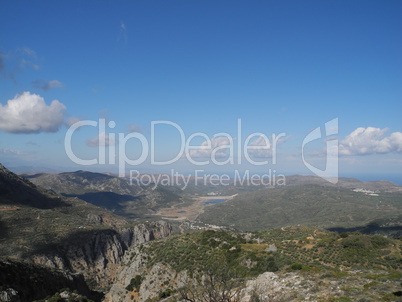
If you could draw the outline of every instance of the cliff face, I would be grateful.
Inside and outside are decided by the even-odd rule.
[[[338,276],[331,270],[313,272],[267,272],[239,283],[239,287],[232,291],[237,293],[233,301],[247,302],[260,301],[287,301],[291,302],[306,301],[368,301],[400,301],[401,289],[400,278],[389,275],[384,271],[367,271],[355,270],[342,272],[342,277]],[[137,250],[138,254],[120,273],[116,282],[105,296],[102,302],[126,302],[165,301],[163,294],[168,289],[179,289],[191,283],[192,278],[190,274],[185,271],[176,272],[170,265],[157,263],[150,267],[146,266],[146,255]],[[133,279],[139,275],[143,277],[138,292],[128,288]],[[173,293],[179,301],[181,295]],[[206,301],[201,299],[195,299],[195,301]]]
[[[128,223],[125,219],[77,198],[66,198],[48,191],[13,173],[0,164],[0,261],[20,261],[24,259],[30,268],[29,274],[19,266],[5,263],[16,272],[24,272],[28,276],[24,279],[19,278],[20,273],[14,274],[11,279],[4,275],[0,276],[9,282],[9,287],[4,288],[4,282],[0,284],[0,301],[11,299],[25,301],[33,301],[26,297],[32,296],[29,290],[35,291],[35,283],[40,284],[41,288],[36,288],[37,298],[59,291],[66,284],[70,287],[69,282],[74,286],[74,280],[85,285],[84,279],[92,289],[104,291],[109,288],[116,278],[117,273],[122,269],[122,260],[125,254],[139,244],[156,239],[163,238],[170,235],[172,231],[171,226],[165,222],[153,222],[134,225]],[[94,175],[89,175],[101,184],[106,178],[112,185],[121,180],[100,174]],[[52,271],[58,271],[73,277],[73,282],[67,281],[57,275],[51,274]],[[39,276],[35,271],[44,271]],[[78,184],[81,179],[74,179]]]
[[[109,291],[105,296],[103,302],[130,302],[134,300],[138,302],[143,302],[157,297],[159,292],[169,288],[180,288],[184,286],[189,278],[187,271],[178,272],[168,265],[161,263],[157,263],[149,268],[147,264],[148,258],[141,247],[137,247],[126,255],[123,261],[124,265],[117,277],[115,282]],[[131,283],[137,276],[141,276],[141,284],[137,289],[129,288]]]
[[[35,300],[44,298],[55,293],[55,289],[67,288],[78,291],[87,297],[95,301],[100,301],[102,294],[89,289],[82,275],[77,275],[50,269],[22,261],[18,261],[10,260],[0,260],[0,301],[5,301],[9,302],[16,301],[22,302]]]
[[[166,237],[170,235],[172,231],[171,225],[163,221],[136,225],[130,228],[123,228],[119,230],[101,230],[90,233],[79,234],[75,240],[71,240],[59,246],[55,250],[41,254],[35,255],[31,258],[34,262],[52,268],[56,268],[82,274],[92,287],[104,289],[109,287],[115,282],[117,274],[122,268],[122,261],[125,254],[128,253],[138,245],[145,242]]]

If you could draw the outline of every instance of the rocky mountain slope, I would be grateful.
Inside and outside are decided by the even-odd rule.
[[[0,165],[0,253],[6,264],[13,259],[19,261],[23,259],[32,265],[38,265],[44,268],[58,270],[67,274],[81,274],[92,289],[103,290],[111,286],[117,273],[121,268],[121,262],[126,252],[138,244],[170,235],[172,231],[170,225],[163,221],[140,224],[131,224],[126,220],[103,209],[76,198],[66,198],[47,191],[36,186],[25,179],[16,175]],[[26,293],[17,288],[18,297],[24,301],[33,301],[25,299]],[[8,295],[3,290],[4,285],[0,290],[0,295]],[[16,287],[20,283],[15,280]],[[54,288],[55,292],[61,288]],[[66,284],[62,282],[54,284]]]
[[[111,192],[122,195],[129,195],[136,196],[142,189],[141,187],[135,184],[131,185],[125,179],[106,174],[79,170],[75,172],[67,172],[56,174],[49,174],[43,173],[31,175],[22,175],[30,181],[48,190],[52,190],[58,193],[74,194],[77,195],[96,192]]]
[[[26,262],[7,259],[8,260],[0,260],[0,301],[31,301],[41,299],[54,294],[56,289],[61,289],[68,288],[72,291],[79,292],[87,298],[98,301],[102,298],[102,294],[98,292],[89,289],[82,275],[72,274],[65,271],[56,270]]]
[[[182,198],[180,189],[173,187],[165,187],[150,185],[140,185],[134,182],[130,183],[127,179],[105,174],[85,171],[76,171],[57,174],[47,174],[23,175],[30,181],[38,186],[65,196],[72,197],[76,197],[120,215],[132,218],[143,218],[150,214],[154,213],[159,207],[166,207],[172,204],[180,202]]]
[[[38,187],[27,180],[13,173],[0,165],[0,217],[1,231],[0,238],[1,242],[0,251],[3,256],[26,256],[35,253],[48,245],[65,239],[73,233],[98,229],[103,228],[116,228],[128,223],[126,220],[103,209],[76,198],[66,198],[50,192]]]
[[[0,301],[31,301],[35,299],[45,301],[47,295],[49,301],[85,301],[85,296],[95,301],[117,302],[122,301],[181,301],[185,299],[197,302],[224,301],[254,302],[261,301],[397,301],[402,294],[400,282],[402,277],[401,240],[347,231],[341,234],[315,227],[323,222],[356,222],[369,221],[372,217],[386,219],[400,212],[400,194],[385,184],[384,191],[371,191],[367,188],[299,184],[301,178],[297,177],[292,184],[280,190],[276,188],[258,188],[241,193],[231,201],[207,207],[205,215],[212,211],[221,219],[249,226],[257,222],[259,231],[245,233],[229,229],[217,231],[205,230],[172,236],[172,226],[163,221],[136,223],[75,197],[61,196],[16,175],[0,165]],[[158,191],[138,188],[145,191],[132,191],[113,177],[79,171],[67,176],[66,185],[78,195],[111,193],[121,196],[132,194],[149,194],[144,205],[158,206]],[[267,222],[271,228],[283,218],[289,219],[279,228],[262,230]],[[315,226],[287,226],[296,223],[310,223]],[[63,180],[59,179],[58,190],[62,189]],[[169,189],[167,194],[177,194]],[[401,222],[396,217],[393,223]]]
[[[285,228],[251,233],[238,233],[230,231],[202,231],[171,237],[165,240],[151,242],[138,246],[124,257],[125,264],[112,288],[105,296],[105,301],[182,301],[183,296],[192,301],[241,301],[245,302],[260,301],[397,301],[402,289],[400,282],[402,276],[401,251],[401,241],[376,236],[351,233],[341,235],[321,229],[302,226]]]
[[[101,289],[106,289],[110,287],[115,280],[117,274],[122,268],[121,262],[126,252],[128,252],[136,245],[149,241],[166,237],[171,234],[171,227],[164,221],[123,227],[113,231],[109,229],[86,232],[74,233],[68,238],[56,244],[34,254],[31,257],[34,263],[40,264],[49,267],[71,272],[83,274],[87,282],[92,288]]]

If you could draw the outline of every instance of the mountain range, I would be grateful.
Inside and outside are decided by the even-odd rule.
[[[199,185],[193,177],[186,187],[149,184],[148,186],[130,183],[127,179],[105,174],[81,171],[67,173],[30,175],[25,177],[38,186],[65,196],[76,197],[128,218],[134,218],[140,221],[166,218],[175,224],[181,221],[199,226],[214,225],[235,228],[241,230],[258,230],[300,224],[336,229],[344,228],[386,232],[400,233],[402,226],[402,190],[402,186],[384,180],[364,182],[354,178],[340,178],[335,185],[317,176],[290,175],[286,177],[286,186],[276,186],[259,184],[255,185],[238,184],[233,181],[228,185]],[[200,205],[200,196],[209,196],[213,199],[222,196],[234,196],[226,202],[211,206]],[[185,212],[194,214],[190,218]],[[181,215],[179,219],[174,213]],[[377,224],[378,228],[372,228]]]
[[[286,186],[211,186],[197,187],[194,183],[185,189],[178,187],[130,184],[126,179],[104,174],[81,171],[56,174],[38,174],[24,177],[17,175],[0,164],[0,301],[167,301],[286,301],[397,301],[402,294],[400,283],[402,276],[401,239],[401,187],[385,181],[361,182],[355,179],[341,179],[336,186],[315,177],[305,176],[288,176]],[[197,210],[194,220],[171,218],[160,221],[165,210],[179,211],[184,207]],[[205,200],[224,198],[229,193],[234,194],[225,202],[205,204]],[[201,230],[185,229],[185,225],[198,225]],[[373,236],[356,231],[365,231]]]
[[[168,206],[173,203],[178,203],[181,199],[179,188],[161,187],[160,186],[155,189],[151,186],[142,186],[135,183],[131,183],[125,179],[110,175],[84,171],[76,171],[57,174],[47,174],[43,173],[31,175],[23,175],[26,179],[35,184],[50,191],[69,197],[75,197],[106,209],[120,215],[131,218],[138,218],[154,213],[158,208]]]

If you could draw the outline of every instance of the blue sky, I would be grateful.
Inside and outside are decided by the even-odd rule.
[[[279,163],[272,165],[272,151],[265,154],[271,165],[261,166],[231,164],[218,166],[210,165],[201,168],[210,171],[230,171],[234,169],[251,169],[262,172],[271,167],[282,173],[310,173],[301,160],[302,141],[310,131],[338,117],[339,171],[341,175],[377,174],[380,178],[401,172],[402,165],[402,88],[402,60],[401,19],[402,1],[164,1],[4,1],[0,14],[0,162],[12,167],[33,166],[37,169],[72,170],[79,168],[65,153],[64,139],[69,125],[76,121],[105,119],[116,123],[116,128],[106,130],[106,135],[138,131],[150,142],[151,121],[167,120],[178,124],[187,137],[196,132],[205,133],[210,139],[215,133],[226,132],[238,141],[237,120],[242,120],[243,143],[247,135],[258,132],[268,135],[287,133],[277,150]],[[98,156],[98,128],[86,126],[74,133],[73,148],[79,157],[89,159]],[[158,130],[155,152],[159,159],[173,158],[178,151],[180,142],[177,130],[165,125]],[[183,158],[168,166],[152,166],[148,159],[136,168],[144,171],[161,171],[172,168],[187,172],[195,169]],[[311,161],[322,167],[325,156],[326,139],[311,144],[306,150]],[[205,139],[198,137],[190,143],[201,148],[192,152],[195,158],[209,157],[212,151],[202,149]],[[126,147],[129,157],[134,158],[140,154],[141,146],[134,138]],[[116,171],[115,165],[81,167],[87,170]],[[226,140],[212,140],[214,146],[227,146]],[[106,142],[117,148],[118,140]]]

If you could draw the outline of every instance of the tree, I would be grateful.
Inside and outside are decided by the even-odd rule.
[[[240,294],[244,284],[244,280],[241,276],[242,274],[237,270],[230,268],[227,262],[218,259],[215,261],[210,263],[204,273],[194,274],[194,278],[187,281],[186,285],[178,290],[181,300],[192,302],[236,302],[240,301]]]

